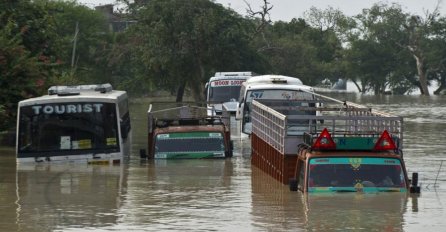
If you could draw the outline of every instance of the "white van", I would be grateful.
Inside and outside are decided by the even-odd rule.
[[[237,100],[240,94],[240,89],[243,82],[255,75],[253,72],[217,72],[214,76],[210,78],[205,87],[206,91],[206,98],[208,110],[208,115],[222,114],[222,106],[225,105],[227,109],[231,114],[235,114],[236,109],[237,105]]]
[[[279,75],[261,75],[250,78],[242,84],[236,113],[236,120],[241,120],[241,132],[247,134],[251,134],[251,125],[250,112],[252,101],[255,99],[264,99],[273,100],[278,99],[301,100],[314,100],[314,95],[312,94],[314,91],[312,87],[304,85],[300,79],[292,77]]]

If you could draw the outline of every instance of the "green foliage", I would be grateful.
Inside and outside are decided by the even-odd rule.
[[[340,58],[341,44],[333,30],[322,30],[314,28],[309,25],[302,19],[294,19],[288,23],[280,21],[265,27],[264,33],[256,37],[254,45],[262,56],[268,59],[271,67],[270,71],[274,73],[297,77],[301,79],[306,85],[316,85],[326,78],[336,80],[343,77],[340,66],[336,64]]]
[[[57,61],[59,65],[58,69],[60,73],[58,77],[52,80],[57,84],[73,84],[97,82],[108,82],[110,73],[108,71],[105,58],[110,48],[110,37],[108,30],[106,19],[101,13],[79,4],[74,1],[58,1],[36,0],[35,5],[42,7],[48,12],[47,23],[52,25],[57,36],[53,39],[52,47],[57,50]],[[78,26],[78,32],[76,37],[76,23]]]
[[[408,86],[405,78],[413,76],[415,70],[409,65],[412,64],[410,54],[403,47],[407,40],[407,35],[404,30],[404,24],[408,15],[404,13],[398,5],[388,6],[384,4],[376,4],[372,8],[363,11],[363,14],[356,16],[357,26],[356,30],[361,31],[354,37],[349,37],[349,48],[346,52],[347,68],[349,78],[361,82],[363,92],[372,91],[376,94],[384,93],[387,88],[408,90],[412,87]]]
[[[369,88],[374,90],[375,94],[382,93],[387,88],[399,93],[410,92],[418,88],[423,94],[430,95],[427,86],[432,80],[436,80],[441,84],[444,80],[442,76],[442,60],[444,60],[444,42],[441,38],[444,33],[444,25],[441,21],[437,10],[423,17],[403,12],[400,6],[396,4],[390,5],[379,3],[368,9],[364,10],[362,14],[356,17],[359,32],[356,37],[350,37],[349,54],[354,56],[348,57],[349,68],[349,76],[360,80],[365,90]]]
[[[3,109],[0,115],[0,130],[6,129],[14,123],[16,115],[17,103],[23,99],[39,95],[44,92],[44,88],[46,80],[51,73],[52,66],[51,59],[51,50],[48,46],[47,37],[51,34],[51,30],[50,26],[44,23],[45,17],[45,12],[40,8],[34,8],[32,4],[26,1],[3,3],[4,10],[0,15],[0,100]]]
[[[72,84],[102,80],[107,80],[106,71],[106,65],[101,56],[108,44],[105,24],[105,20],[102,15],[84,6],[79,5],[73,1],[48,1],[40,0],[34,1],[21,0],[17,1],[2,1],[0,6],[2,10],[0,14],[0,99],[3,109],[0,115],[0,130],[13,124],[18,101],[45,93],[48,86],[54,84]],[[71,53],[73,45],[72,41],[75,22],[79,22],[81,26],[77,45],[76,68],[70,68]]]
[[[294,19],[289,22],[272,22],[256,17],[244,18],[228,8],[208,0],[157,0],[135,1],[119,0],[128,3],[128,8],[121,12],[120,17],[132,19],[136,22],[124,32],[110,33],[106,18],[101,13],[72,1],[24,0],[6,0],[0,3],[0,130],[14,123],[17,101],[44,93],[47,87],[54,84],[65,85],[70,84],[111,82],[115,88],[124,89],[133,95],[146,95],[158,90],[166,90],[177,95],[177,100],[181,101],[185,92],[189,91],[198,100],[202,100],[203,85],[215,72],[234,71],[253,71],[260,74],[273,73],[298,77],[307,85],[316,85],[326,78],[335,81],[339,78],[349,79],[362,85],[358,88],[363,92],[371,91],[378,95],[389,89],[399,93],[405,93],[419,89],[425,91],[424,85],[437,81],[441,85],[434,93],[440,93],[446,86],[446,19],[436,10],[424,18],[404,12],[399,5],[377,4],[354,17],[347,17],[338,10],[331,8],[321,10],[312,7],[304,19]],[[76,23],[79,30],[75,37]]]
[[[138,22],[130,33],[136,43],[135,49],[147,71],[147,76],[141,76],[140,82],[152,82],[157,84],[159,88],[168,89],[178,89],[177,100],[181,101],[183,92],[187,86],[197,98],[202,92],[203,83],[216,71],[250,70],[257,65],[259,59],[254,51],[249,45],[246,21],[232,11],[224,8],[220,5],[206,0],[177,1],[173,0],[162,1],[154,0],[141,7],[137,14]]]

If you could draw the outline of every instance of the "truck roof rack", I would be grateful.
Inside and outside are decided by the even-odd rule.
[[[154,106],[152,102],[150,105],[148,112],[149,122],[149,132],[156,128],[172,126],[200,125],[229,125],[229,116],[223,115],[217,115],[209,116],[207,113],[208,108],[206,107],[200,106],[196,103],[189,103],[185,102],[181,103],[163,102],[153,102],[157,104],[163,103],[164,108],[162,109],[153,111]],[[173,107],[165,108],[167,104],[173,104]]]
[[[395,151],[395,153],[400,154],[400,150],[399,148],[400,142],[398,137],[391,134],[386,130],[382,131],[382,133],[370,132],[371,133],[353,134],[339,134],[334,135],[329,132],[326,127],[322,132],[318,132],[310,133],[304,132],[303,137],[303,144],[313,150],[347,151]]]

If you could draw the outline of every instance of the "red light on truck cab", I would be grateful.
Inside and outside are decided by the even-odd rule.
[[[388,132],[386,131],[388,130],[384,130],[384,131],[378,140],[374,147],[374,150],[382,151],[389,150],[394,150],[398,148]]]
[[[336,149],[336,143],[335,143],[327,129],[328,128],[324,128],[324,129],[312,146],[312,149]]]

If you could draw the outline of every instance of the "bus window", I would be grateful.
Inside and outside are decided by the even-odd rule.
[[[251,90],[247,91],[246,98],[243,107],[242,115],[239,116],[239,119],[242,119],[242,133],[250,134],[252,130],[251,120],[250,113],[252,106],[252,102],[254,99],[269,100],[281,100],[285,99],[294,100],[313,100],[315,96],[311,93],[299,90],[287,89],[259,89],[255,90]],[[308,120],[303,120],[299,121],[291,122],[289,126],[293,127],[287,129],[289,135],[302,135],[304,130],[305,132],[308,127]],[[290,104],[298,104],[301,106],[308,106],[308,104],[302,103],[290,101]],[[307,114],[310,112],[302,112],[298,114]]]
[[[19,145],[18,150],[21,152],[53,152],[75,150],[107,150],[114,151],[119,150],[119,141],[117,123],[116,105],[112,103],[91,102],[85,103],[80,103],[71,102],[69,103],[55,103],[27,106],[20,107],[19,130]]]

